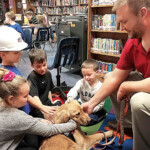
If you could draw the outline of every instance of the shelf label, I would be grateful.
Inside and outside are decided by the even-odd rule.
[[[71,27],[76,27],[76,25],[71,22],[69,22],[67,23],[71,25]]]

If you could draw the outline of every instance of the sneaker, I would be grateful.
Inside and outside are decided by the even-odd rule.
[[[52,40],[52,43],[54,43],[54,40]]]

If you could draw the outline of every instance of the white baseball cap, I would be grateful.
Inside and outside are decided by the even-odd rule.
[[[4,26],[0,26],[0,51],[20,51],[27,47],[28,46],[27,43],[24,42],[21,37],[21,34],[14,29],[10,27]]]

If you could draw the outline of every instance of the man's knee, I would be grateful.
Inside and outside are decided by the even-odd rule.
[[[144,105],[146,104],[144,104],[146,100],[145,95],[145,93],[144,92],[140,92],[135,94],[131,97],[130,102],[132,113],[139,112],[141,112],[141,110],[145,109]]]

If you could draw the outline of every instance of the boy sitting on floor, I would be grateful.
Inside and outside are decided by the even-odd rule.
[[[57,108],[57,107],[61,105],[61,101],[56,101],[52,102],[52,98],[49,99],[49,93],[54,87],[54,85],[52,79],[51,73],[47,70],[47,57],[45,51],[41,49],[31,49],[29,53],[29,58],[32,66],[34,70],[30,73],[27,79],[31,82],[30,93],[30,95],[39,100],[40,99],[42,103],[43,104],[49,106],[53,106],[52,109],[52,115]],[[34,117],[38,117],[42,118],[44,117],[42,113],[38,109],[34,108],[31,113],[32,116]]]
[[[84,61],[81,67],[83,76],[83,79],[79,80],[76,84],[69,92],[67,95],[67,100],[68,102],[71,101],[79,96],[79,98],[78,100],[80,104],[84,103],[90,100],[95,94],[99,89],[102,84],[96,77],[96,76],[98,72],[98,63],[97,61],[92,59],[87,59],[89,60]],[[104,104],[104,100],[103,102],[99,103],[94,109],[93,113],[90,116],[91,120],[89,124],[87,125],[93,125],[101,121],[106,115],[106,111],[102,108]]]

